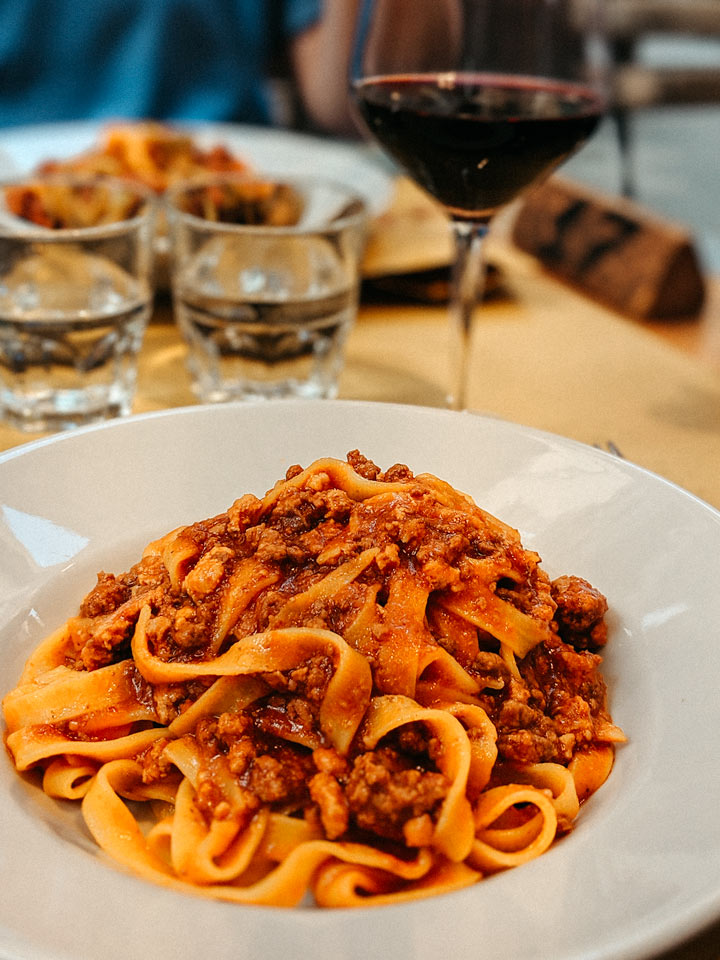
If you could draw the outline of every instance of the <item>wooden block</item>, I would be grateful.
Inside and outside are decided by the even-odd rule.
[[[513,239],[517,246],[538,258],[547,270],[591,297],[623,314],[640,319],[672,319],[694,317],[701,311],[705,295],[705,285],[691,237],[687,231],[653,215],[638,205],[619,197],[611,197],[557,177],[553,177],[530,193],[519,210],[513,229]]]

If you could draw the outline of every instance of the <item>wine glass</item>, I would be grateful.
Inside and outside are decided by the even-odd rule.
[[[451,219],[456,248],[450,308],[454,343],[453,382],[447,402],[456,409],[465,408],[472,315],[481,296],[484,274],[483,241],[492,217],[528,187],[544,179],[591,135],[606,109],[607,56],[600,26],[600,0],[362,0],[351,66],[351,96],[368,131],[416,183],[442,204]]]

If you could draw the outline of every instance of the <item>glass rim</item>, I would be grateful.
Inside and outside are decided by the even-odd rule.
[[[95,175],[69,172],[45,173],[30,173],[0,177],[0,237],[7,239],[31,239],[36,242],[57,243],[104,238],[125,232],[153,220],[158,207],[158,198],[153,190],[136,180],[108,175]],[[4,207],[4,193],[6,188],[19,187],[24,185],[31,186],[56,185],[87,187],[108,187],[115,190],[120,189],[133,194],[143,201],[140,209],[131,216],[120,220],[83,227],[46,227],[15,215]]]
[[[331,231],[340,232],[350,227],[363,225],[369,218],[370,210],[368,201],[362,194],[343,183],[328,177],[297,174],[263,174],[250,172],[218,173],[182,181],[171,186],[159,197],[160,207],[165,209],[171,218],[209,232],[261,236],[302,236]],[[309,188],[315,186],[330,188],[345,198],[345,208],[349,211],[331,220],[316,224],[275,225],[269,224],[247,224],[210,220],[184,210],[177,206],[176,201],[179,196],[191,190],[226,183],[265,183]]]

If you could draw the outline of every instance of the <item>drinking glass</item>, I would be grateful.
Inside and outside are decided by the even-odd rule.
[[[186,357],[196,395],[204,402],[220,402],[233,399],[324,398],[336,396],[347,338],[355,319],[367,212],[365,202],[350,189],[319,177],[296,177],[273,181],[227,174],[171,187],[165,197],[172,238],[172,288],[176,318],[187,347]]]
[[[57,431],[130,413],[136,387],[137,362],[153,301],[152,271],[155,200],[142,185],[115,179],[55,175],[33,176],[0,182],[0,417],[15,428],[27,432]]]
[[[368,132],[413,180],[443,205],[451,220],[456,247],[451,299],[454,356],[449,405],[457,409],[465,408],[472,315],[481,296],[484,274],[483,243],[492,217],[527,188],[548,176],[591,135],[606,109],[607,54],[601,28],[599,4],[596,0],[365,0],[361,5],[351,67],[351,94]]]

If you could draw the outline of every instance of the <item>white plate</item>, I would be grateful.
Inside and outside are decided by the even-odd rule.
[[[0,954],[15,960],[127,960],[128,956],[164,960],[276,960],[310,956],[317,960],[380,958],[483,960],[617,960],[653,956],[720,915],[720,696],[720,651],[717,628],[720,617],[720,514],[682,490],[621,460],[568,440],[478,416],[412,407],[344,402],[279,403],[198,407],[141,416],[27,445],[0,456],[0,636],[3,688],[14,686],[24,659],[42,637],[74,611],[100,569],[123,571],[149,539],[179,524],[219,513],[243,492],[264,493],[289,465],[358,448],[384,468],[399,460],[444,477],[521,531],[526,546],[538,550],[551,577],[568,572],[584,576],[609,596],[611,637],[604,666],[613,716],[629,735],[608,782],[583,809],[573,832],[540,859],[460,892],[405,905],[354,911],[293,910],[234,906],[174,893],[125,874],[99,853],[80,826],[76,806],[51,801],[33,784],[18,777],[6,756],[0,759]]]
[[[350,187],[366,198],[373,214],[382,213],[391,198],[393,178],[389,165],[375,148],[362,144],[331,140],[279,129],[231,124],[178,124],[189,131],[203,149],[222,143],[240,158],[246,159],[253,169],[265,174],[323,175]],[[31,172],[40,162],[51,159],[67,159],[96,145],[103,129],[109,125],[107,121],[82,121],[76,122],[10,128],[0,132],[0,176]]]

